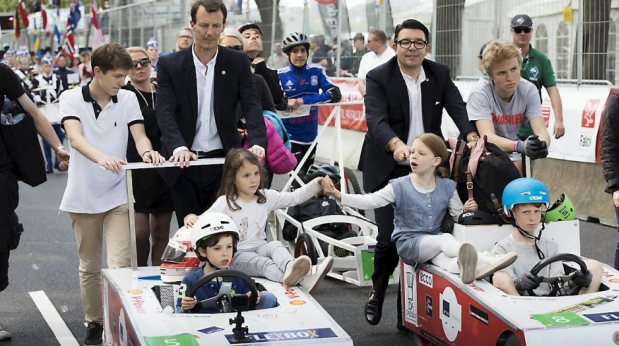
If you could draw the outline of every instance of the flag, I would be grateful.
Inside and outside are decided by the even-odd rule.
[[[15,16],[13,22],[15,30],[15,34],[14,35],[16,41],[20,36],[20,32],[19,15],[19,6],[17,6]]]
[[[96,0],[93,0],[92,7],[91,5],[92,19],[92,24],[94,28],[94,33],[93,37],[92,46],[91,44],[93,50],[102,45],[103,44],[102,29],[99,28],[99,25],[97,17],[97,13],[96,8],[97,8],[97,4]]]
[[[42,24],[42,28],[45,33],[46,37],[49,37],[50,33],[47,26],[48,22],[47,12],[45,6],[44,2],[42,2],[41,5],[41,12]]]
[[[28,15],[25,8],[23,0],[19,0],[18,7],[23,25],[27,28],[29,25]]]
[[[40,35],[38,34],[37,23],[36,25],[36,20],[34,20],[34,29],[33,33],[34,49],[35,54],[39,57],[41,57],[40,42]]]
[[[61,34],[58,25],[58,23],[60,19],[59,14],[60,10],[58,7],[54,25],[54,35],[55,35],[57,39],[57,43],[60,47],[61,43]]]
[[[65,32],[63,45],[62,52],[71,59],[72,59],[75,52],[75,46],[74,37],[73,33],[76,28],[78,23],[81,18],[81,14],[79,6],[79,2],[77,0],[73,0],[70,6],[70,11]]]

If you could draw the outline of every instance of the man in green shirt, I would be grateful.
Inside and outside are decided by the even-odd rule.
[[[550,61],[544,53],[533,48],[530,43],[532,37],[533,25],[531,18],[525,14],[518,14],[511,19],[511,31],[514,44],[521,49],[523,59],[521,71],[521,77],[533,83],[537,88],[541,98],[541,87],[545,87],[550,98],[555,117],[553,133],[557,139],[563,136],[565,132],[562,110],[562,101],[557,86],[556,78]],[[528,123],[522,125],[518,134],[521,139],[525,139],[534,133]]]

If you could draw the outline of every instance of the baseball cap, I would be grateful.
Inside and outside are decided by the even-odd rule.
[[[528,15],[524,14],[517,14],[512,18],[511,23],[511,28],[522,27],[532,27],[533,25],[532,19]]]

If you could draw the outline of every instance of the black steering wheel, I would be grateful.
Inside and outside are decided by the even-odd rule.
[[[575,272],[570,273],[572,274],[553,277],[540,277],[542,282],[550,283],[551,290],[548,296],[562,296],[577,295],[581,288],[574,284],[571,286],[567,284],[573,279]],[[584,261],[577,255],[564,253],[562,254],[558,254],[540,261],[530,271],[533,275],[537,275],[544,268],[555,262],[560,262],[564,261],[577,263],[580,267],[580,271],[586,275],[588,273],[588,269]],[[537,296],[533,290],[529,288],[528,293],[531,296]]]
[[[218,292],[215,296],[197,302],[197,304],[188,312],[197,313],[203,309],[216,307],[222,310],[222,306],[218,305],[218,303],[222,298],[227,299],[228,303],[230,303],[232,299],[232,283],[235,278],[241,279],[249,289],[251,293],[249,300],[249,305],[248,310],[254,310],[256,306],[258,291],[255,282],[247,275],[239,271],[233,270],[218,270],[202,277],[193,284],[186,293],[187,298],[195,296],[195,292],[201,287],[206,285],[218,277],[221,277],[223,280]],[[229,311],[221,311],[224,312],[231,312]]]

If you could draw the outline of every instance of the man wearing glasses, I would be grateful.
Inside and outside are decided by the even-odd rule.
[[[545,87],[550,98],[555,117],[554,130],[554,135],[557,139],[563,136],[565,132],[562,111],[562,101],[557,86],[555,74],[550,61],[546,55],[540,51],[534,49],[530,43],[532,38],[533,26],[532,20],[527,14],[518,14],[511,19],[511,31],[514,44],[521,50],[523,58],[521,73],[521,77],[533,83],[537,88],[541,99],[541,87]],[[534,133],[530,125],[527,123],[522,125],[518,134],[521,139],[525,139]]]
[[[414,19],[408,19],[395,28],[395,38],[393,46],[396,55],[386,63],[370,71],[367,76],[367,91],[365,95],[365,105],[368,130],[364,141],[359,165],[359,169],[363,171],[363,186],[365,191],[374,192],[383,188],[390,180],[410,174],[411,169],[407,160],[413,140],[418,136],[425,133],[434,133],[442,138],[441,127],[443,108],[446,109],[461,133],[468,142],[475,142],[479,137],[474,126],[469,122],[465,105],[459,92],[451,79],[449,67],[424,58],[431,48],[428,42],[429,32],[426,26]],[[373,325],[379,324],[382,314],[382,307],[389,277],[397,266],[399,259],[396,247],[391,238],[394,228],[394,212],[391,205],[375,209],[375,218],[379,229],[374,257],[373,287],[365,306],[366,321]],[[401,302],[398,294],[398,329],[403,330],[401,315]]]

